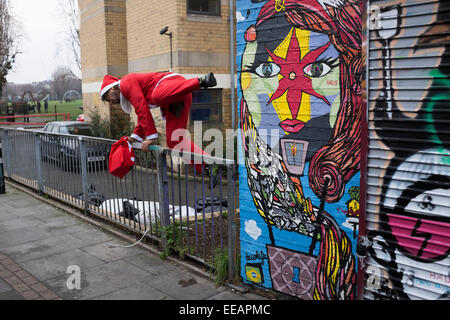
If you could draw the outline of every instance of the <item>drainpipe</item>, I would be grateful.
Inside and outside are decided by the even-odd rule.
[[[235,116],[236,118],[235,109],[236,105],[235,100],[235,66],[234,33],[235,33],[234,28],[235,13],[234,2],[236,0],[229,0],[229,11],[230,33],[230,78],[231,100],[231,114],[232,128],[234,132],[235,126]]]

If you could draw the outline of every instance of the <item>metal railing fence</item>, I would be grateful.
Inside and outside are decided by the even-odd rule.
[[[45,122],[30,121],[30,118],[37,119],[41,118],[42,121],[47,120],[54,117],[56,121],[60,116],[63,121],[70,121],[71,117],[70,113],[46,113],[44,114],[29,114],[9,116],[0,116],[0,125],[44,125],[47,123]],[[23,118],[23,122],[16,121]]]
[[[110,147],[116,141],[99,138],[40,132],[21,129],[0,128],[0,138],[2,143],[4,168],[6,177],[35,189],[42,195],[47,194],[82,210],[87,214],[95,215],[143,234],[160,243],[165,253],[172,250],[211,267],[217,254],[226,252],[228,260],[228,278],[232,279],[235,273],[237,248],[235,174],[235,162],[230,160],[205,156],[154,146],[147,152],[140,151],[140,144],[133,144],[136,166],[122,179],[112,176],[107,169]],[[217,186],[213,186],[213,177],[203,164],[197,172],[192,165],[193,161],[213,163],[219,166]]]

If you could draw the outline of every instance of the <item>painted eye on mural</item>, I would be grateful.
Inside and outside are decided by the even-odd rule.
[[[304,69],[305,74],[306,74],[311,77],[317,78],[322,77],[329,73],[332,69],[329,65],[323,62],[315,62],[306,66]]]
[[[322,77],[326,75],[336,67],[339,65],[338,60],[339,59],[336,59],[332,61],[317,61],[309,64],[305,66],[303,70],[305,74],[311,77],[316,78]]]
[[[254,72],[259,76],[265,78],[269,78],[277,75],[280,71],[281,70],[279,66],[276,64],[272,62],[267,62],[269,63],[262,63],[256,68]]]

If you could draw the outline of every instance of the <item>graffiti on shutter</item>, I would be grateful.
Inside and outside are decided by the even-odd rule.
[[[450,2],[431,0],[420,1],[410,0],[394,1],[369,1],[370,7],[378,16],[379,25],[370,31],[369,42],[369,125],[367,220],[368,237],[372,244],[369,250],[368,266],[366,270],[365,299],[448,299],[450,291],[450,83]]]

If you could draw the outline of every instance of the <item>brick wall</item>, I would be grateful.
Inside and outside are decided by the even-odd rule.
[[[112,121],[117,120],[115,116],[119,114],[116,112],[117,106],[110,106],[100,100],[99,93],[99,87],[104,75],[109,74],[114,76],[121,77],[128,73],[127,37],[126,12],[126,0],[107,0],[103,1],[93,0],[79,0],[80,13],[80,33],[82,66],[83,98],[83,104],[85,116],[89,121],[89,115],[93,112],[98,111],[103,118]]]
[[[136,61],[169,53],[170,49],[169,37],[160,35],[159,31],[167,25],[171,31],[175,34],[175,27],[177,19],[176,14],[176,6],[175,1],[167,1],[163,2],[154,0],[127,0],[127,20],[129,61]],[[143,72],[168,70],[170,66],[170,58],[157,64],[153,64],[149,69],[142,70],[138,67],[130,72]]]
[[[106,43],[106,33],[105,16],[103,12],[104,5],[102,1],[88,0],[79,0],[80,14],[80,33],[81,55],[82,68],[84,72],[89,69],[96,68],[107,64]],[[88,81],[95,80],[95,77],[89,77],[83,76],[83,81]]]
[[[186,0],[177,0],[177,13],[179,17],[177,29],[177,37],[175,42],[175,46],[184,52],[194,53],[185,57],[180,57],[180,71],[184,73],[204,73],[211,71],[220,74],[220,73],[229,74],[229,53],[230,49],[229,25],[228,21],[229,9],[227,1],[223,1],[221,7],[221,16],[212,16],[193,14],[187,14]],[[199,52],[204,53],[199,55]]]
[[[178,73],[191,74],[205,73],[211,71],[218,73],[229,73],[229,39],[228,6],[223,4],[220,17],[214,17],[202,15],[187,14],[186,0],[174,0],[168,1],[163,5],[155,0],[127,0],[128,55],[130,72],[151,72],[169,70],[170,66],[170,38],[166,35],[160,35],[159,31],[164,27],[168,26],[173,35],[173,71]]]

